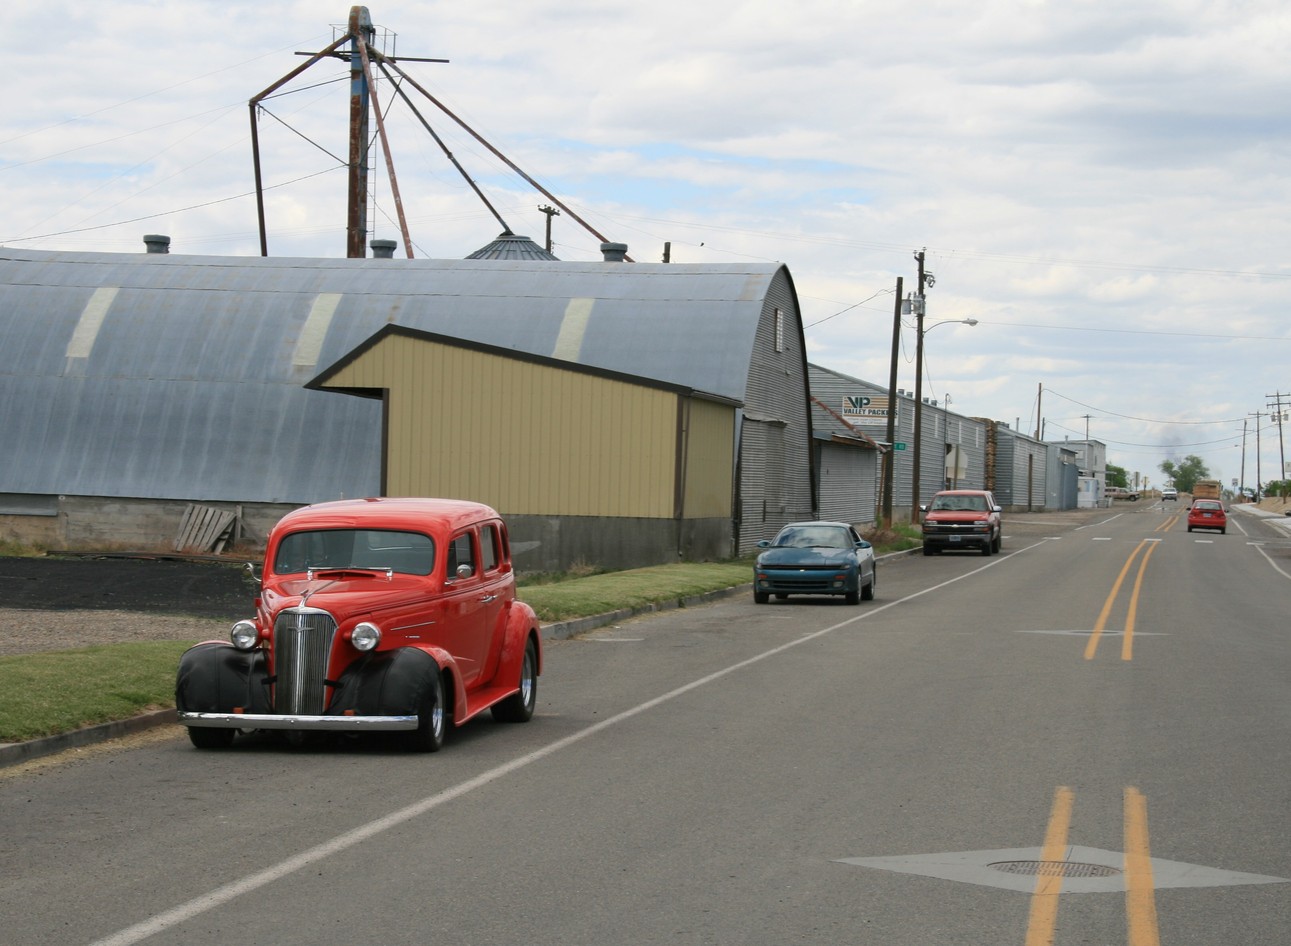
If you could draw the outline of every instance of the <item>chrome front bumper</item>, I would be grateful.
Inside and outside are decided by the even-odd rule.
[[[182,712],[177,713],[179,723],[186,726],[204,728],[229,728],[249,730],[288,730],[350,732],[416,730],[419,722],[418,716],[296,715]]]

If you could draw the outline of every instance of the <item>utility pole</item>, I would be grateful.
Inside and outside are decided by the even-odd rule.
[[[903,278],[898,276],[896,286],[888,395],[888,412],[886,434],[888,448],[884,457],[882,519],[885,528],[891,529],[893,518],[893,496],[895,453],[895,436],[898,407],[898,402],[896,388],[900,338]]]
[[[537,209],[546,215],[546,233],[545,248],[548,253],[553,252],[552,231],[552,217],[560,215],[559,211],[550,205],[541,205]]]
[[[366,254],[368,183],[367,153],[369,137],[369,98],[371,94],[360,50],[363,42],[370,46],[375,38],[375,29],[370,19],[367,8],[355,6],[351,11],[349,33],[351,38],[350,65],[350,111],[349,174],[347,228],[347,258],[364,258]]]
[[[1279,392],[1274,395],[1266,395],[1266,398],[1274,398],[1274,405],[1268,405],[1273,407],[1274,415],[1277,419],[1279,436],[1280,468],[1278,480],[1283,481],[1287,479],[1283,432],[1283,422],[1285,418],[1283,401],[1284,397],[1291,401],[1291,395],[1284,396]]]
[[[922,431],[922,391],[925,297],[924,292],[925,282],[929,277],[925,273],[925,248],[915,253],[918,276],[917,289],[911,300],[911,306],[916,316],[915,397],[914,412],[912,479],[911,523],[917,523],[919,519]]]
[[[1041,382],[1038,386],[1036,406],[1036,424],[1035,439],[1038,441],[1042,440],[1041,404],[1042,400],[1043,387]]]
[[[1245,481],[1246,451],[1247,439],[1247,428],[1248,422],[1245,418],[1243,422],[1242,454],[1239,479],[1240,487],[1244,499]]]
[[[1255,494],[1255,501],[1258,502],[1262,495],[1261,468],[1260,427],[1260,418],[1265,415],[1258,411],[1252,413],[1256,420],[1256,456],[1255,473],[1256,477]]]

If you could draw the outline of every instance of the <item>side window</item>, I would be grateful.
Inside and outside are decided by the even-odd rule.
[[[455,536],[449,546],[447,558],[447,577],[450,581],[458,578],[458,568],[462,565],[470,566],[472,575],[477,572],[471,533],[468,531]]]
[[[480,534],[481,544],[481,561],[482,569],[486,572],[494,571],[499,565],[501,558],[497,528],[495,524],[490,523],[481,528]]]

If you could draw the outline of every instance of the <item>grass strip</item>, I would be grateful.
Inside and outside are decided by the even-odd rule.
[[[519,589],[518,596],[533,607],[541,622],[548,623],[677,600],[738,585],[752,580],[752,562],[731,563],[678,563],[589,576],[556,583],[525,586]]]
[[[179,657],[190,643],[166,641],[99,645],[73,650],[0,657],[0,742],[19,742],[117,720],[126,719],[146,711],[174,706],[174,683]]]

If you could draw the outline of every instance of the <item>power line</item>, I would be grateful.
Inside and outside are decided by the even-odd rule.
[[[1242,422],[1244,418],[1221,419],[1208,421],[1188,421],[1166,420],[1147,418],[1115,412],[1085,403],[1048,388],[1044,388],[1045,393],[1057,396],[1072,403],[1109,416],[1130,420],[1163,425],[1200,426]]]

